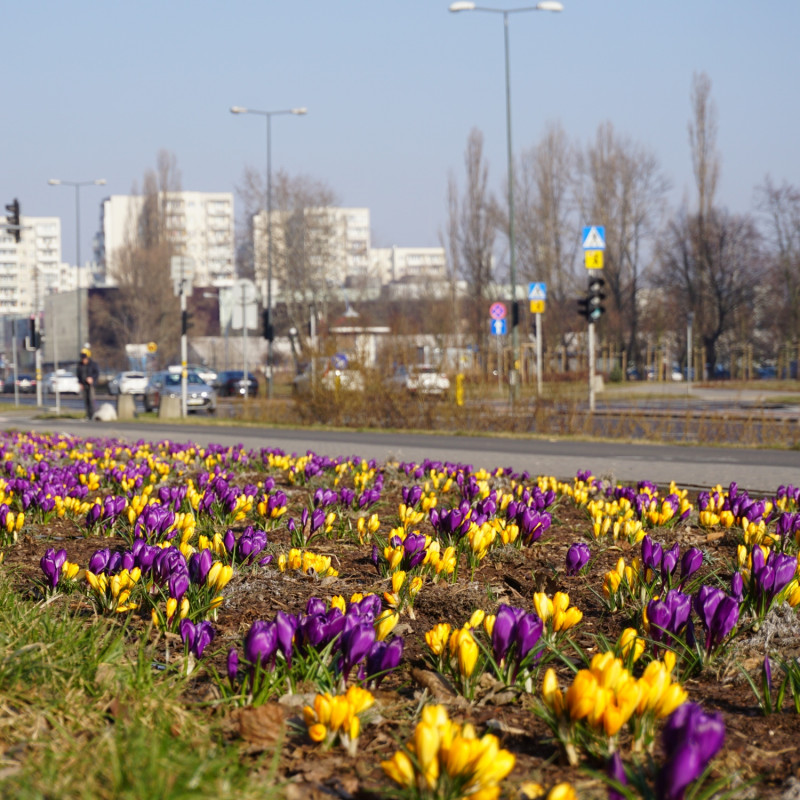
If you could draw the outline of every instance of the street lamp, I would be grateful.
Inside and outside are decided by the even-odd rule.
[[[509,52],[509,14],[531,11],[544,11],[559,12],[563,10],[563,4],[554,0],[543,0],[535,5],[508,9],[502,9],[479,6],[466,0],[460,0],[449,5],[450,12],[477,11],[502,14],[504,22],[506,113],[508,174],[508,193],[509,215],[508,227],[509,249],[509,263],[512,300],[512,367],[509,377],[513,400],[517,395],[517,367],[519,363],[519,333],[518,329],[519,313],[516,296],[516,262],[514,216],[514,194],[513,171]]]
[[[272,175],[271,166],[271,116],[291,114],[296,115],[305,115],[308,110],[304,107],[271,111],[250,109],[245,107],[234,106],[229,109],[232,114],[253,114],[263,116],[266,120],[267,178],[266,199],[267,221],[267,323],[269,336],[267,347],[267,393],[268,399],[272,399],[273,393],[273,378],[272,297],[272,199],[271,184]]]
[[[69,181],[57,179],[51,179],[48,181],[49,185],[57,186],[61,185],[70,186],[75,187],[76,220],[76,264],[77,306],[77,333],[78,349],[82,348],[81,311],[80,256],[80,208],[79,191],[82,186],[98,185],[106,185],[106,180],[101,178],[89,181]]]

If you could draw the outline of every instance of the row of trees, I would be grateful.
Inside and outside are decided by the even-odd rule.
[[[545,330],[547,348],[570,347],[581,326],[575,299],[585,291],[586,278],[578,232],[587,223],[605,226],[606,313],[598,327],[601,339],[636,363],[647,349],[664,340],[679,358],[685,357],[687,315],[692,313],[696,336],[712,369],[734,341],[753,343],[757,360],[775,358],[780,345],[800,340],[800,190],[785,183],[775,184],[768,176],[757,189],[754,213],[732,213],[721,204],[717,192],[720,173],[716,115],[709,78],[702,73],[693,78],[688,136],[696,194],[677,208],[668,208],[669,183],[654,153],[604,122],[585,147],[573,142],[559,124],[550,125],[541,141],[522,151],[514,166],[518,284],[543,280],[549,289]],[[477,344],[484,353],[488,346],[487,303],[497,299],[497,284],[507,281],[507,206],[492,192],[481,132],[473,129],[466,144],[463,181],[451,174],[447,189],[447,227],[440,238],[447,249],[452,293],[437,313],[414,314],[410,308],[358,307],[367,320],[389,322],[400,332],[411,333],[418,327],[442,336],[443,343]],[[342,251],[334,217],[325,211],[337,202],[334,192],[321,181],[278,172],[273,183],[272,260],[278,330],[298,329],[300,350],[308,346],[305,331],[312,298],[322,319],[341,312]],[[169,235],[167,195],[181,189],[175,156],[161,152],[155,169],[144,174],[141,208],[128,224],[128,241],[109,269],[120,290],[115,307],[96,310],[117,342],[178,341],[177,300],[166,289],[174,244]],[[237,271],[263,284],[267,276],[265,185],[259,170],[248,168],[238,188]],[[466,294],[455,289],[458,280],[467,286]],[[358,302],[358,289],[354,286],[349,299]]]
[[[684,200],[676,210],[667,207],[670,184],[653,152],[617,132],[610,122],[600,125],[593,140],[585,148],[573,143],[559,125],[551,125],[541,142],[522,152],[515,164],[515,199],[518,282],[545,281],[548,287],[547,346],[566,345],[579,326],[575,300],[585,291],[586,276],[577,234],[585,224],[605,225],[607,239],[604,261],[608,314],[601,320],[599,335],[633,361],[640,359],[646,344],[669,338],[684,349],[687,315],[692,313],[697,337],[711,369],[733,341],[754,343],[758,359],[775,358],[781,343],[797,343],[800,331],[800,191],[785,183],[777,185],[768,176],[756,190],[755,213],[736,214],[721,205],[717,191],[720,172],[716,115],[709,78],[702,73],[693,79],[688,135],[696,193],[693,201]],[[507,229],[507,211],[490,190],[481,132],[473,129],[465,152],[465,184],[461,191],[455,177],[450,178],[448,246],[452,268],[471,285],[471,328],[486,331],[486,302],[498,298],[489,296],[498,241]]]

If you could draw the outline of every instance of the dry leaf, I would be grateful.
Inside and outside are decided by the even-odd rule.
[[[239,735],[247,742],[263,749],[272,748],[282,739],[285,725],[283,711],[277,703],[268,703],[261,706],[243,708],[239,713]]]
[[[424,670],[417,668],[413,668],[411,672],[413,679],[421,686],[429,691],[435,699],[445,700],[453,698],[457,695],[456,691],[444,677],[438,673],[430,670]]]

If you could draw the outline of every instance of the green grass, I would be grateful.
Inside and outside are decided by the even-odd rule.
[[[159,798],[265,798],[281,796],[273,787],[275,763],[247,763],[235,743],[225,743],[218,719],[186,700],[187,680],[171,669],[156,670],[153,663],[163,658],[163,642],[130,636],[116,621],[94,617],[85,610],[70,610],[62,597],[49,604],[32,601],[17,595],[0,572],[0,739],[4,751],[0,757],[0,796],[27,799],[85,798],[89,800]]]

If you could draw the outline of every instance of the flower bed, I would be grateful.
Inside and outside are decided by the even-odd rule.
[[[172,736],[225,761],[224,780],[195,783],[202,797],[234,784],[243,797],[277,784],[276,796],[413,797],[699,797],[721,786],[751,797],[780,797],[800,770],[800,756],[793,745],[800,717],[798,542],[800,538],[800,489],[788,485],[761,499],[732,484],[691,496],[677,485],[610,486],[586,471],[567,480],[438,462],[387,463],[169,442],[147,443],[5,433],[0,488],[0,578],[7,596],[0,624],[0,693],[17,699],[0,707],[5,770],[0,779],[10,796],[35,796],[46,776],[73,757],[55,733],[63,730],[102,750],[110,734],[135,720],[151,733],[157,726],[151,697],[168,692]],[[66,679],[52,664],[54,616],[73,633],[105,626],[74,660],[75,678]],[[109,797],[121,796],[125,769],[101,758],[89,766]],[[167,769],[157,758],[129,751],[144,775]],[[190,786],[176,755],[170,792]],[[43,626],[29,642],[13,614]],[[60,707],[66,682],[70,708],[85,704],[84,721]],[[138,663],[127,695],[114,681]],[[59,674],[36,688],[21,676]],[[67,784],[49,789],[51,796],[71,796]]]

